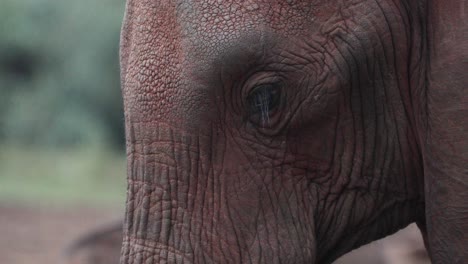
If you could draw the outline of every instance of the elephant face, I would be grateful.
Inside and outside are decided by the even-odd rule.
[[[424,85],[426,71],[425,8],[416,2],[372,0],[342,1],[157,1],[129,0],[122,34],[121,64],[126,126],[128,165],[128,194],[122,263],[329,263],[341,255],[361,245],[389,234],[424,216],[424,184],[417,113],[421,107],[413,98],[415,89]]]

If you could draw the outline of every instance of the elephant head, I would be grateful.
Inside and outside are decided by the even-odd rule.
[[[247,1],[215,0],[184,1],[128,0],[121,42],[121,69],[125,114],[128,166],[127,206],[121,263],[329,263],[350,250],[394,232],[416,221],[423,231],[434,263],[467,263],[467,185],[467,97],[466,93],[468,49],[467,38],[466,1],[353,0],[349,1],[314,0],[302,1],[251,0]]]

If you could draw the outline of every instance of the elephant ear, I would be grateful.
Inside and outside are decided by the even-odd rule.
[[[428,2],[428,13],[429,67],[427,75],[427,82],[424,104],[424,121],[420,126],[420,132],[424,165],[426,212],[425,237],[433,263],[468,263],[468,14],[468,0],[433,0]]]

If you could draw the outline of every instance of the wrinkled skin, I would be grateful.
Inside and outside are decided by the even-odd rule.
[[[350,250],[394,232],[416,221],[422,230],[433,263],[468,263],[468,231],[467,130],[468,98],[466,94],[468,57],[466,5],[464,0],[424,1],[373,0],[245,1],[179,1],[129,0],[122,34],[121,65],[126,127],[128,164],[128,196],[121,263],[329,263]]]

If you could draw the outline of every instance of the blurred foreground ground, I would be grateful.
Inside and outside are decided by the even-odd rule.
[[[0,204],[0,263],[9,264],[63,264],[65,260],[62,255],[66,246],[79,237],[95,229],[116,221],[120,221],[123,217],[123,210],[106,208],[96,209],[98,208],[74,207],[66,208],[36,207],[14,204]]]

